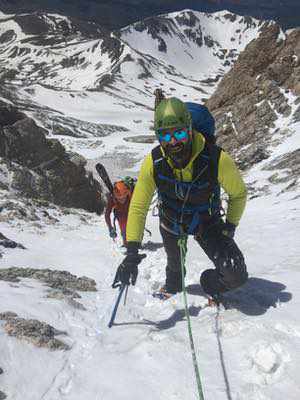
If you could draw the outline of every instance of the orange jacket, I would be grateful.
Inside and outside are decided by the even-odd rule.
[[[127,197],[126,202],[122,204],[118,202],[117,201],[112,194],[110,194],[108,200],[107,207],[105,213],[105,220],[108,227],[110,229],[112,228],[111,217],[111,212],[114,211],[114,215],[118,220],[119,224],[121,223],[122,225],[127,222],[129,207],[132,194],[131,194]]]

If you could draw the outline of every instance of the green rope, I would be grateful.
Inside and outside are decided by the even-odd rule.
[[[187,235],[182,235],[178,241],[178,245],[180,249],[181,267],[182,285],[183,295],[184,301],[185,313],[187,320],[189,337],[192,356],[197,385],[199,397],[200,400],[204,400],[204,397],[200,375],[195,349],[193,337],[189,311],[188,309],[187,296],[185,284],[185,262],[187,250]]]

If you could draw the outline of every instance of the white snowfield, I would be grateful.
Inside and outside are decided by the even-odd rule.
[[[77,299],[87,310],[79,310],[66,301],[46,298],[48,287],[32,279],[22,279],[17,283],[0,281],[0,312],[12,311],[24,318],[32,318],[49,323],[57,329],[67,332],[67,336],[58,337],[72,347],[67,351],[49,351],[8,336],[3,329],[4,321],[0,321],[0,366],[5,371],[0,376],[0,390],[6,393],[9,400],[193,400],[198,398],[182,297],[180,293],[164,303],[152,297],[152,293],[164,283],[166,259],[158,229],[158,219],[149,214],[146,227],[152,231],[151,239],[145,232],[144,242],[157,250],[142,250],[147,256],[140,265],[136,286],[129,288],[126,306],[120,304],[115,323],[111,330],[107,327],[118,291],[110,287],[117,268],[124,256],[119,242],[115,243],[109,238],[104,218],[76,211],[67,216],[57,216],[60,222],[39,228],[32,224],[16,220],[1,224],[1,233],[22,244],[28,249],[5,249],[0,262],[0,268],[17,267],[48,268],[68,271],[79,276],[84,275],[97,281],[97,292],[81,292],[82,299]],[[278,123],[291,132],[275,149],[271,158],[262,162],[249,171],[245,179],[257,188],[269,184],[270,193],[249,200],[235,237],[245,256],[249,273],[249,281],[241,288],[227,295],[230,308],[226,310],[206,307],[207,301],[199,285],[200,272],[213,265],[191,237],[188,246],[186,285],[196,352],[200,370],[205,400],[300,400],[299,370],[300,366],[300,348],[299,193],[296,189],[282,192],[288,184],[274,185],[267,180],[275,172],[261,170],[271,159],[298,149],[300,125],[279,118]],[[119,79],[114,89],[96,93],[56,91],[40,86],[31,86],[35,91],[33,96],[20,89],[20,95],[30,97],[38,103],[86,121],[119,124],[128,128],[130,132],[106,136],[99,148],[81,148],[77,139],[62,137],[61,141],[89,158],[92,165],[103,156],[113,179],[128,172],[119,159],[120,154],[132,155],[134,165],[129,172],[136,175],[142,159],[154,145],[124,142],[123,137],[148,133],[152,121],[153,91],[159,81],[170,87],[169,77],[157,73],[144,88],[144,80],[134,80],[135,69],[123,72],[136,85],[133,89]],[[176,96],[186,95],[188,100],[199,100],[200,95],[195,89],[175,84]],[[58,75],[65,84],[69,78],[76,87],[83,87],[91,80],[91,76],[82,72],[76,81],[73,76]],[[145,45],[129,32],[126,38],[131,48]],[[220,41],[223,33],[228,31],[229,23],[221,20],[218,26]],[[205,30],[213,28],[208,16]],[[127,90],[127,98],[117,97],[116,93],[123,95]],[[134,101],[142,104],[131,107]],[[84,45],[80,51],[88,53]]]

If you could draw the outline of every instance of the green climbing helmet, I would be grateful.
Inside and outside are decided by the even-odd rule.
[[[157,136],[158,129],[161,129],[177,127],[179,128],[184,127],[189,127],[192,121],[191,116],[184,102],[183,102],[177,98],[173,97],[171,98],[162,100],[157,107],[155,111],[154,122],[154,127]]]
[[[133,190],[134,186],[135,186],[136,180],[135,178],[129,176],[125,176],[122,180],[122,181],[129,189]]]

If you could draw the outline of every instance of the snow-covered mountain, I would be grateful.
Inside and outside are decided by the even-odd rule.
[[[191,8],[197,11],[213,13],[225,9],[240,15],[250,15],[262,19],[270,19],[278,21],[283,27],[294,27],[298,25],[299,21],[299,4],[298,0],[287,0],[283,1],[273,0],[249,0],[245,1],[237,0],[202,0],[198,2],[191,0],[115,0],[106,1],[85,0],[84,4],[78,0],[70,0],[66,1],[54,0],[0,0],[0,9],[6,13],[21,12],[33,13],[34,12],[40,12],[57,13],[65,15],[71,15],[88,21],[92,20],[111,30],[117,29],[150,16],[173,12],[178,10]]]
[[[215,81],[226,72],[239,53],[253,39],[258,36],[263,22],[251,18],[239,17],[225,11],[214,14],[206,14],[187,10],[159,17],[153,17],[125,28],[118,32],[106,34],[94,23],[86,26],[77,24],[70,19],[56,15],[25,15],[8,17],[2,16],[0,22],[1,64],[3,68],[14,69],[16,73],[15,78],[24,85],[40,84],[58,89],[73,90],[99,90],[108,85],[107,75],[111,76],[112,81],[129,83],[149,80],[149,86],[166,79],[175,87],[180,84],[188,85],[188,81],[200,90],[200,82],[206,79]]]
[[[26,139],[33,125],[40,140],[48,148],[46,164],[41,160],[43,148],[28,147],[25,166],[8,158],[7,148],[0,150],[0,400],[191,399],[198,398],[181,295],[163,303],[150,294],[163,283],[166,258],[161,242],[157,219],[149,213],[146,226],[152,230],[151,238],[145,234],[143,251],[148,255],[141,265],[136,287],[130,287],[126,306],[121,305],[113,329],[106,328],[117,293],[110,286],[123,254],[119,242],[114,242],[108,236],[104,218],[79,209],[69,209],[17,192],[18,177],[26,176],[28,188],[65,186],[68,194],[72,177],[76,183],[78,173],[68,167],[69,156],[79,168],[85,162],[74,151],[86,156],[90,170],[100,158],[113,177],[137,174],[142,158],[154,145],[147,141],[153,120],[153,90],[161,86],[165,94],[199,102],[214,93],[208,103],[216,117],[219,140],[243,166],[250,197],[235,238],[245,255],[250,278],[246,285],[226,297],[231,309],[219,311],[209,308],[198,282],[201,273],[211,263],[191,238],[187,257],[187,289],[197,356],[206,400],[299,400],[298,370],[300,365],[299,277],[299,31],[284,33],[273,23],[264,23],[225,12],[210,15],[189,10],[148,19],[113,33],[103,31],[95,24],[85,27],[78,22],[56,15],[0,15],[1,110],[12,109],[11,102],[48,129],[49,143],[34,123],[18,114],[17,124],[8,112],[7,119],[0,115],[0,136]],[[69,169],[70,179],[56,168],[57,158]],[[70,152],[65,153],[58,144],[53,156],[53,137],[58,138]],[[18,161],[22,153],[22,142],[10,149]]]
[[[2,96],[17,102],[26,110],[30,110],[39,123],[55,134],[76,126],[76,136],[91,138],[92,142],[87,142],[88,152],[93,142],[90,126],[83,126],[78,120],[105,125],[110,124],[120,125],[119,110],[123,109],[121,126],[131,130],[130,135],[149,131],[152,124],[153,90],[161,86],[167,95],[174,95],[196,101],[201,101],[211,95],[220,79],[230,68],[236,58],[249,42],[259,35],[264,25],[269,24],[252,18],[240,17],[224,11],[212,14],[184,10],[184,11],[151,18],[129,26],[117,32],[107,33],[95,24],[83,25],[71,19],[56,15],[2,15],[0,21],[0,52],[1,80],[4,84],[1,89]],[[71,148],[72,142],[69,136],[62,142]],[[132,129],[132,120],[137,121],[133,124],[137,129]],[[136,116],[132,117],[133,108]]]

